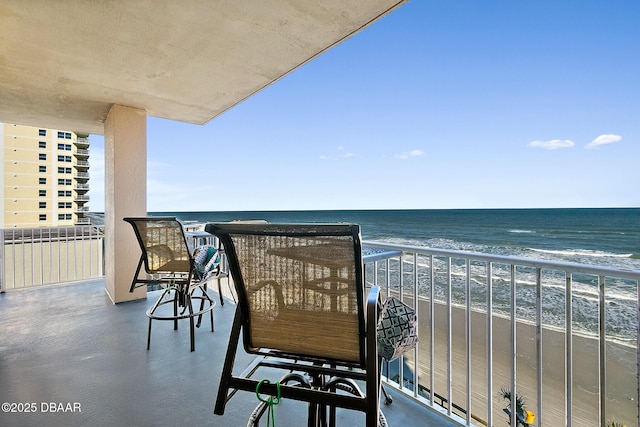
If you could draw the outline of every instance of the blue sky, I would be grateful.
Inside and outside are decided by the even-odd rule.
[[[410,209],[640,206],[640,1],[412,1],[338,46],[210,122],[205,127],[148,117],[148,211],[298,210],[303,209]],[[104,139],[91,135],[91,210],[104,210]]]

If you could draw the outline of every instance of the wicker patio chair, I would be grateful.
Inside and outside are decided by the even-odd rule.
[[[252,224],[210,223],[205,226],[206,231],[219,237],[225,249],[238,298],[237,307],[214,410],[214,414],[223,415],[227,401],[239,390],[255,393],[260,383],[260,393],[276,397],[279,387],[281,398],[309,402],[308,426],[335,425],[335,408],[345,408],[365,412],[367,427],[387,425],[379,408],[380,362],[377,352],[376,327],[380,301],[378,288],[374,286],[365,302],[359,226],[346,224]],[[245,352],[258,355],[251,367],[238,375],[233,372],[241,330]],[[286,373],[278,382],[261,382],[260,371],[272,374],[274,368],[281,369]],[[256,414],[265,410],[259,406],[251,415],[250,425],[257,425]]]
[[[207,292],[208,280],[217,279],[219,289],[221,274],[217,249],[210,246],[198,246],[192,253],[189,248],[182,225],[175,217],[128,217],[123,220],[132,225],[141,249],[141,256],[130,287],[130,293],[137,287],[156,283],[163,288],[161,295],[146,313],[149,319],[147,345],[148,350],[150,346],[152,320],[169,320],[174,322],[174,329],[178,329],[178,320],[189,319],[191,352],[195,350],[195,327],[199,327],[204,314],[209,313],[212,333],[214,329],[213,310],[215,303]],[[173,304],[173,311],[159,309],[166,304]],[[143,265],[147,274],[141,277],[141,269]],[[193,306],[196,301],[200,302],[199,308]],[[194,324],[195,317],[199,320]]]

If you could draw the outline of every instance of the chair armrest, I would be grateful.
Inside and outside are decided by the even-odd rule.
[[[372,286],[368,295],[366,305],[366,334],[367,356],[374,355],[377,360],[377,330],[378,316],[381,308],[380,289],[378,286]],[[371,360],[371,357],[367,358]]]
[[[366,368],[369,379],[366,383],[366,392],[368,399],[371,399],[373,407],[371,411],[368,415],[368,418],[375,417],[376,421],[380,409],[379,404],[379,400],[381,372],[380,370],[381,362],[377,349],[377,331],[378,315],[381,309],[380,290],[378,286],[372,286],[367,299],[366,306],[366,354]],[[375,381],[370,380],[375,377]]]

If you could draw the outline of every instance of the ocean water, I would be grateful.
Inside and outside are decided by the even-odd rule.
[[[640,208],[612,208],[608,209],[493,209],[471,210],[361,210],[293,211],[205,212],[157,212],[150,215],[172,215],[185,222],[207,222],[258,219],[282,223],[306,223],[347,222],[360,224],[363,240],[475,252],[604,266],[622,269],[640,270]],[[637,335],[637,287],[627,281],[618,280],[606,283],[608,334],[622,342],[635,342]],[[577,331],[590,335],[596,334],[597,327],[597,283],[592,279],[575,277],[573,290],[574,302],[573,312]],[[564,286],[561,280],[543,280],[550,283],[543,291],[543,303],[545,307],[544,323],[562,328],[564,320]],[[524,278],[518,292],[518,315],[526,321],[535,317],[535,280]],[[509,313],[508,286],[494,287],[494,307],[498,312]],[[472,288],[472,302],[481,310],[485,293],[483,280],[479,278]],[[463,279],[454,283],[453,295],[465,295],[461,288]],[[437,298],[444,298],[441,292],[436,291]]]

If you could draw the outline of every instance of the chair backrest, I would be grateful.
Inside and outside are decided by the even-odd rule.
[[[228,257],[230,271],[237,291],[239,308],[242,318],[244,349],[251,353],[265,353],[313,359],[331,360],[361,366],[365,365],[365,319],[363,295],[362,259],[359,226],[350,224],[259,224],[211,223],[206,225],[205,230],[221,239]]]
[[[191,272],[191,265],[192,261],[183,228],[180,222],[174,217],[130,217],[122,219],[131,224],[133,228],[141,248],[146,272],[150,274],[161,273],[175,273],[180,272],[187,273]]]

